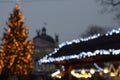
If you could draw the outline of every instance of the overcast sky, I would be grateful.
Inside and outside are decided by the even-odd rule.
[[[79,35],[86,32],[84,31],[91,25],[97,25],[109,27],[118,27],[116,21],[113,21],[113,16],[110,15],[112,14],[101,14],[100,11],[102,8],[98,2],[97,4],[95,0],[46,0],[48,1],[42,0],[34,0],[30,2],[20,2],[21,9],[26,19],[26,23],[24,23],[28,26],[29,32],[29,38],[31,39],[36,36],[36,30],[38,29],[42,29],[43,25],[44,27],[44,22],[47,22],[47,25],[45,26],[47,30],[47,34],[51,35],[53,38],[55,33],[59,34],[59,37],[60,43],[66,41],[71,41],[71,40],[79,38]],[[15,2],[0,2],[0,37],[2,37],[3,33],[4,32],[3,27],[6,27],[6,24],[5,24],[8,19],[9,14],[12,13],[13,9],[15,5]],[[3,1],[5,0],[1,0]],[[28,1],[30,0],[26,0]]]

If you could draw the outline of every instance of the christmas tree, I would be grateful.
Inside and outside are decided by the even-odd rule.
[[[19,4],[16,4],[12,14],[10,14],[7,24],[8,28],[4,30],[6,31],[3,36],[2,43],[3,41],[2,45],[2,49],[4,54],[5,54],[4,61],[4,65],[3,69],[2,74],[8,76],[8,77],[11,76],[25,76],[30,74],[31,73],[33,64],[32,65],[33,60],[32,59],[33,49],[33,45],[32,41],[27,39],[28,37],[28,30],[24,23],[25,23],[25,20],[22,12],[21,12]]]
[[[0,52],[0,75],[2,72],[2,70],[4,66],[4,61],[3,63],[4,59],[4,55],[5,55],[1,49]]]

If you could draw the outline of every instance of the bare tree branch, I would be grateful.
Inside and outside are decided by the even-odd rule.
[[[105,13],[105,12],[109,13],[113,12],[113,15],[115,15],[114,20],[115,20],[119,21],[117,22],[120,23],[119,20],[120,22],[120,0],[95,0],[98,2],[103,6],[103,11],[102,9],[101,13]]]
[[[102,5],[103,4],[106,4],[114,6],[116,6],[120,5],[120,0],[101,0]]]
[[[85,33],[81,34],[80,37],[85,37],[92,36],[99,33],[99,34],[103,34],[107,32],[109,30],[106,28],[104,28],[100,26],[96,25],[90,25],[89,27],[88,25],[87,31],[86,29]]]

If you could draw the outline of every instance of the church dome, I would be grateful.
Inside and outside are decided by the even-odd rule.
[[[40,38],[44,40],[48,41],[52,43],[54,43],[54,40],[51,36],[47,35],[43,36],[45,35],[42,36],[41,34]]]
[[[43,26],[42,31],[40,35],[40,30],[37,31],[37,36],[32,39],[34,40],[36,39],[39,38],[46,41],[53,43],[55,43],[54,39],[50,36],[51,35],[46,34],[46,28],[44,27]]]

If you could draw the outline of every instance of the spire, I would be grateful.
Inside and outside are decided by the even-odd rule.
[[[59,35],[57,34],[55,34],[55,38],[56,42],[59,42]]]
[[[59,35],[57,34],[55,34],[55,39],[56,45],[55,43],[56,47],[58,47],[59,43]]]
[[[44,26],[42,29],[42,35],[46,35],[46,28]]]
[[[45,22],[44,21],[44,25],[42,29],[42,35],[46,35],[46,28],[44,27],[48,24]]]
[[[36,30],[37,36],[40,36],[40,30]]]

